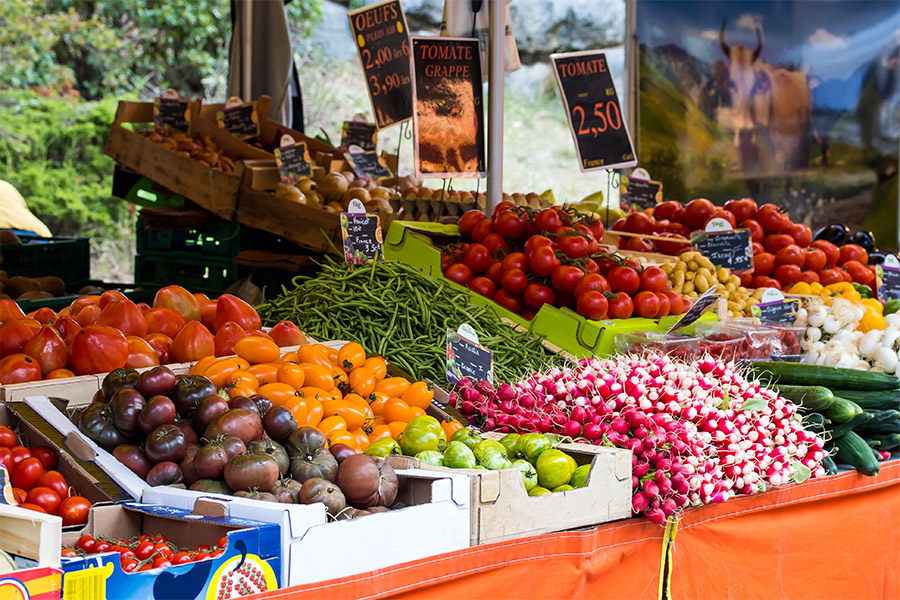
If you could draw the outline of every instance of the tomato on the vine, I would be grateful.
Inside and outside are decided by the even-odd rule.
[[[636,293],[640,287],[641,282],[641,278],[637,271],[628,267],[622,266],[617,266],[608,272],[607,280],[613,292],[624,292],[627,294],[632,295]]]
[[[192,561],[192,557],[189,553],[184,551],[180,551],[173,556],[171,562],[175,565],[184,564]]]
[[[500,289],[496,293],[493,299],[497,304],[510,311],[517,314],[521,314],[525,307],[523,299],[521,295],[513,294],[504,289]]]
[[[516,240],[520,238],[525,231],[526,225],[525,221],[513,212],[507,211],[494,217],[494,228],[496,233],[509,240]]]
[[[223,536],[217,541],[216,546],[218,548],[225,549],[228,545],[228,541],[227,536]]]
[[[534,220],[535,225],[543,232],[550,232],[554,231],[563,225],[559,213],[551,208],[545,208],[538,213]]]
[[[475,224],[471,233],[471,238],[474,242],[479,243],[483,241],[487,236],[494,232],[493,227],[493,222],[489,219],[482,219]]]
[[[494,261],[488,268],[485,272],[484,276],[493,282],[497,286],[499,286],[503,273],[502,265],[499,261]]]
[[[508,293],[516,296],[522,294],[528,285],[528,279],[526,273],[520,269],[516,268],[512,268],[504,272],[501,278],[501,287]]]
[[[508,200],[504,200],[497,204],[491,214],[491,219],[496,221],[499,216],[507,212],[511,209],[515,207],[515,203]]]
[[[599,267],[595,261],[591,258],[587,258],[581,266],[582,270],[587,274],[594,273],[598,273]]]
[[[533,235],[525,242],[523,250],[527,257],[538,248],[544,246],[548,246],[555,249],[554,243],[547,237],[542,235]]]
[[[660,300],[653,292],[645,291],[641,291],[636,294],[633,299],[635,311],[637,316],[645,318],[655,318],[660,311]]]
[[[76,541],[76,547],[82,550],[87,553],[92,553],[96,544],[96,540],[92,536],[88,535],[83,535]]]
[[[584,275],[582,271],[576,267],[568,265],[560,265],[555,268],[551,275],[551,280],[553,287],[557,292],[568,293],[572,293],[576,285]]]
[[[501,267],[503,272],[515,268],[527,272],[528,268],[528,259],[525,253],[521,252],[512,252],[502,259]]]
[[[588,239],[578,234],[562,235],[556,239],[558,249],[571,259],[578,259],[583,257],[588,253],[590,244]]]
[[[601,292],[610,291],[610,286],[606,278],[601,275],[594,273],[590,273],[583,276],[577,283],[574,289],[574,294],[576,298],[589,291],[595,290]]]
[[[167,558],[161,555],[155,558],[152,562],[153,568],[165,568],[173,565],[172,564],[171,561]]]
[[[751,241],[754,242],[761,243],[765,237],[765,232],[759,222],[753,219],[748,219],[740,222],[741,228],[749,229],[751,236]]]
[[[560,260],[556,255],[552,248],[548,246],[541,246],[530,253],[529,258],[530,271],[541,277],[546,277],[550,276],[555,268],[561,264]]]
[[[640,272],[640,289],[653,292],[660,292],[664,291],[669,282],[666,273],[659,267],[655,266],[651,266]]]
[[[469,288],[478,294],[492,299],[497,290],[496,284],[488,278],[484,276],[480,276],[473,279],[469,284]]]
[[[449,266],[444,272],[444,277],[462,286],[467,286],[472,278],[472,272],[469,267],[462,263],[456,263]]]
[[[126,557],[121,559],[121,567],[124,572],[129,573],[134,572],[137,567],[138,561],[134,558],[130,557]]]
[[[802,268],[804,266],[805,260],[804,254],[800,247],[794,244],[792,244],[783,248],[776,253],[775,258],[776,265],[795,265]]]
[[[510,248],[503,236],[497,233],[492,233],[487,235],[481,243],[483,245],[487,248],[490,253],[491,257],[495,257],[499,259],[509,253]]]
[[[146,540],[141,542],[135,547],[134,551],[137,558],[141,560],[145,560],[153,554],[154,550],[154,546],[153,542],[149,540]]]
[[[479,210],[475,209],[472,209],[463,214],[460,218],[458,225],[461,235],[467,238],[471,238],[474,227],[478,222],[487,218],[485,214]]]
[[[609,304],[607,299],[601,291],[590,290],[583,293],[577,300],[577,312],[586,318],[592,320],[600,320],[606,318],[609,308]]]
[[[556,299],[555,293],[550,287],[536,283],[532,283],[527,286],[523,296],[525,305],[537,312],[544,304],[553,304]]]
[[[614,318],[624,319],[632,316],[634,309],[634,305],[631,297],[626,292],[619,292],[613,297],[609,298],[608,303],[609,303],[608,316]]]
[[[492,262],[492,258],[490,250],[482,244],[478,243],[473,243],[467,249],[464,257],[463,262],[471,271],[473,275],[477,276],[484,272]]]
[[[102,540],[98,540],[94,547],[94,553],[102,553],[106,552],[110,550],[110,544],[107,542]]]

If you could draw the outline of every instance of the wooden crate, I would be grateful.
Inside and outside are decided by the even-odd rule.
[[[195,203],[225,220],[233,220],[239,191],[243,175],[243,167],[239,161],[246,159],[268,159],[270,155],[244,143],[207,120],[198,118],[200,104],[197,100],[191,104],[191,131],[209,137],[229,157],[235,161],[235,172],[228,174],[212,168],[200,162],[173,152],[124,126],[126,124],[153,124],[153,104],[121,101],[118,106],[114,122],[111,126],[104,152],[121,165],[144,176]]]
[[[321,253],[332,253],[331,242],[339,250],[342,246],[339,215],[281,198],[274,194],[244,186],[240,191],[237,209],[236,220],[244,225],[280,236],[306,249]]]
[[[498,471],[436,467],[422,464],[418,459],[406,456],[390,456],[385,459],[396,469],[412,468],[468,475],[470,482],[471,519],[470,524],[470,541],[472,546],[516,538],[571,529],[631,517],[631,452],[627,450],[580,444],[561,444],[559,448],[572,456],[579,465],[592,464],[586,487],[535,497],[528,496],[518,469],[506,469]],[[503,434],[485,433],[485,439],[500,439]]]

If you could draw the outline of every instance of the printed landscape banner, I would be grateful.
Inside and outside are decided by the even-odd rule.
[[[639,50],[638,149],[639,165],[648,169],[653,179],[663,181],[666,198],[683,201],[704,196],[719,204],[732,197],[749,196],[785,207],[793,219],[815,228],[827,222],[844,223],[854,229],[872,229],[882,250],[898,248],[898,152],[900,141],[900,6],[897,2],[848,0],[838,1],[657,1],[636,0],[636,31]]]

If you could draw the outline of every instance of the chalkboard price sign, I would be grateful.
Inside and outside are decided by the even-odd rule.
[[[794,324],[796,314],[800,307],[800,300],[795,298],[778,301],[759,303],[751,306],[751,315],[766,322]]]
[[[299,142],[276,148],[274,152],[282,183],[294,185],[303,177],[308,177],[311,173],[310,159],[305,142]]]
[[[694,232],[691,236],[691,244],[717,267],[725,267],[734,272],[748,271],[754,267],[752,261],[753,257],[750,232],[747,228],[727,231],[715,232]]]
[[[176,98],[161,97],[154,100],[154,124],[167,131],[175,130],[179,131],[188,132],[190,128],[189,101]]]
[[[621,204],[627,207],[635,206],[642,210],[653,207],[662,201],[663,197],[662,190],[663,185],[661,182],[643,179],[623,177],[622,182]]]
[[[373,124],[362,122],[358,122],[344,121],[342,129],[341,142],[341,147],[352,153],[373,152],[376,150],[377,138],[377,127]]]
[[[345,258],[346,264],[363,264],[382,257],[382,248],[383,240],[379,214],[375,213],[346,213],[341,213],[340,218]]]
[[[575,143],[581,170],[609,169],[633,166],[637,163],[631,138],[621,111],[613,80],[603,51],[585,51],[551,55],[555,76],[560,89],[570,129]]]
[[[392,173],[375,151],[361,153],[347,153],[345,155],[353,170],[358,176],[363,177],[368,176],[376,179],[392,177]]]
[[[259,121],[255,106],[251,102],[247,104],[230,108],[217,112],[217,119],[219,126],[240,139],[247,139],[259,136]]]
[[[376,120],[379,129],[404,121],[412,117],[412,95],[410,75],[410,50],[407,24],[399,0],[384,2],[349,12],[350,28],[357,46]]]
[[[702,316],[703,313],[720,298],[720,294],[715,294],[715,287],[710,287],[706,292],[696,299],[692,307],[669,329],[667,333],[672,333],[682,328],[689,326]]]
[[[900,298],[900,263],[896,255],[886,255],[884,263],[880,266],[881,276],[881,285],[877,287],[878,296],[883,302],[891,299]]]
[[[493,355],[492,351],[459,335],[456,331],[447,328],[446,359],[446,373],[448,382],[454,385],[465,378],[474,382],[481,381],[487,381],[493,384]]]

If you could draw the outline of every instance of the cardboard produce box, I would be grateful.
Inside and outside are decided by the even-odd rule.
[[[62,588],[62,571],[60,567],[60,547],[62,520],[58,517],[0,503],[0,549],[12,556],[16,566],[16,570],[3,573],[0,577],[0,599],[29,598],[36,600],[59,600]]]
[[[138,503],[97,506],[92,507],[85,528],[62,534],[62,545],[73,548],[79,537],[85,535],[116,540],[133,538],[145,534],[161,534],[178,547],[190,549],[204,543],[214,548],[219,537],[227,537],[228,545],[218,558],[129,573],[122,571],[119,552],[113,552],[62,559],[64,597],[90,600],[138,598],[149,600],[177,598],[185,600],[227,597],[232,590],[247,591],[243,595],[277,589],[280,581],[281,565],[280,527],[274,524],[228,516],[220,502],[204,501],[189,510]]]
[[[590,464],[591,468],[585,487],[541,496],[528,496],[519,470],[514,468],[497,471],[469,469],[453,469],[426,465],[414,457],[402,456],[390,456],[386,459],[395,469],[414,468],[445,474],[459,474],[469,477],[471,510],[470,539],[472,546],[598,524],[631,516],[631,451],[584,444],[560,444],[558,448],[571,455],[579,465]],[[502,434],[485,433],[484,439],[501,439]]]

